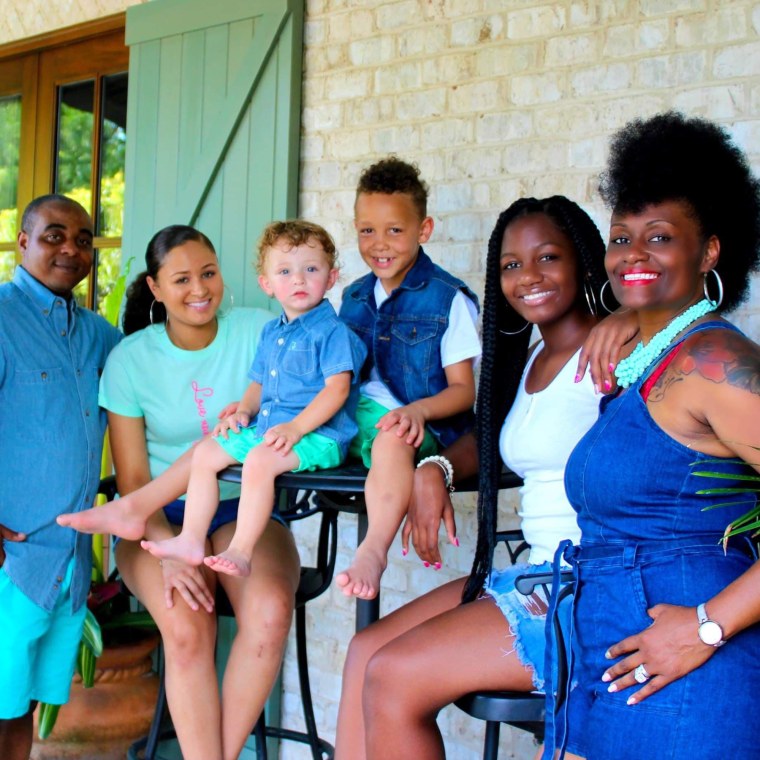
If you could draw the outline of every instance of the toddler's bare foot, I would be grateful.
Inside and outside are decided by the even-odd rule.
[[[150,541],[144,540],[140,542],[143,549],[160,559],[168,559],[181,561],[194,566],[202,565],[204,554],[204,544],[182,534],[160,541]]]
[[[387,564],[386,552],[377,552],[368,547],[360,546],[357,551],[351,566],[336,576],[336,582],[346,596],[355,596],[361,599],[371,599],[377,596],[380,589],[380,580]]]
[[[215,571],[235,576],[246,577],[250,574],[250,557],[244,553],[230,547],[219,555],[208,556],[203,560],[206,565]]]
[[[126,500],[122,499],[79,512],[62,514],[56,518],[58,524],[87,534],[106,533],[130,540],[136,540],[143,537],[145,530],[145,519],[135,514]]]

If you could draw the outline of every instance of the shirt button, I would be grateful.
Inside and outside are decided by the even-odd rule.
[[[58,306],[62,306],[63,304],[64,303],[60,300],[56,300],[55,305]]]
[[[62,583],[63,578],[59,576],[59,577],[56,578],[56,581],[60,583],[61,581]]]
[[[61,330],[61,336],[65,336],[66,334],[66,330]]]
[[[85,413],[85,414],[88,418],[90,415],[90,410],[86,410]]]
[[[43,380],[47,378],[47,374],[46,372],[42,372],[41,375],[41,377]]]
[[[81,376],[81,370],[77,370],[76,374],[78,375],[76,376]]]
[[[43,312],[44,315],[48,315],[49,314],[49,310],[48,309],[44,309]]]
[[[273,377],[275,377],[277,373],[276,370],[272,369],[270,372],[270,375]]]
[[[277,341],[278,346],[279,345],[283,345],[284,344],[284,340],[283,338],[279,338]]]
[[[265,409],[261,412],[262,416],[266,417],[269,415],[269,411]]]

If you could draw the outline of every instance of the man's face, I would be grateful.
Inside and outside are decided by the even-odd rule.
[[[26,231],[22,230],[18,236],[18,243],[22,256],[22,265],[32,276],[53,292],[68,297],[75,286],[86,277],[91,268],[93,257],[93,226],[89,215],[78,205],[52,201],[41,206],[32,220],[31,228]]]

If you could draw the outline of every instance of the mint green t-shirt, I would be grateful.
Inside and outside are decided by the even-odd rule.
[[[159,475],[192,445],[213,429],[218,420],[218,413],[229,403],[240,399],[249,384],[248,374],[263,325],[274,317],[271,313],[260,309],[238,307],[219,319],[217,336],[209,346],[197,351],[181,350],[171,342],[163,325],[152,325],[125,338],[109,355],[100,381],[99,405],[111,412],[124,417],[144,417],[151,478]],[[239,496],[239,485],[221,482],[221,499]]]

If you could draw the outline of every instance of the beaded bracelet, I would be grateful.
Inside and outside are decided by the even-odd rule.
[[[444,483],[451,494],[455,491],[453,483],[454,472],[453,467],[449,459],[441,455],[434,455],[422,459],[417,465],[418,470],[423,465],[427,463],[434,463],[440,467],[444,474]]]

